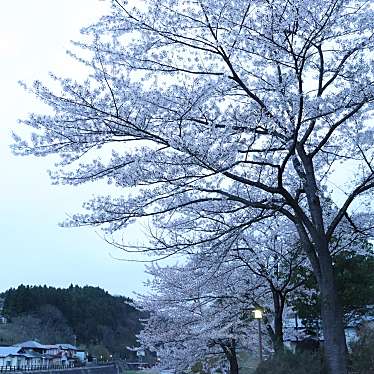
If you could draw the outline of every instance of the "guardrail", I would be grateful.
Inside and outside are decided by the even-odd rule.
[[[13,372],[20,371],[24,372],[28,371],[32,371],[53,370],[62,370],[76,367],[78,368],[81,366],[74,366],[74,364],[66,365],[56,365],[50,364],[52,365],[41,365],[11,366],[0,366],[0,373],[5,372]]]
[[[0,366],[0,373],[19,372],[45,371],[57,370],[78,369],[82,369],[86,368],[91,369],[114,366],[116,366],[116,363],[112,361],[106,362],[97,362],[79,363],[77,362],[66,365],[48,364],[50,365],[30,365],[8,366],[10,365],[4,366]]]

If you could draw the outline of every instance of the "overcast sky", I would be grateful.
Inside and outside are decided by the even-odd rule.
[[[0,291],[23,284],[43,284],[65,287],[72,284],[100,286],[112,293],[133,296],[132,291],[142,291],[142,283],[146,278],[142,264],[117,261],[112,257],[121,257],[122,253],[105,243],[93,228],[81,228],[71,229],[58,227],[58,223],[64,220],[68,214],[79,210],[82,202],[96,192],[100,192],[97,186],[85,186],[78,188],[63,186],[52,186],[45,170],[53,166],[53,160],[18,157],[12,155],[9,146],[11,142],[11,131],[17,130],[17,119],[26,117],[28,113],[39,108],[39,104],[16,83],[20,80],[31,82],[36,79],[44,80],[50,70],[62,76],[77,76],[80,72],[79,68],[65,53],[71,39],[78,40],[80,28],[93,22],[107,10],[107,2],[96,0],[0,0],[0,72],[1,76],[0,105],[1,118],[0,135],[0,235],[1,242],[0,263]]]

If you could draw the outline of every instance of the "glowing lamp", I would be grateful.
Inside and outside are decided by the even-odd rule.
[[[255,310],[254,311],[254,318],[257,319],[262,319],[262,317],[263,315],[261,310],[257,309]]]

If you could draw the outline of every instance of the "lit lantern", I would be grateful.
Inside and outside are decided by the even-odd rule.
[[[260,309],[256,309],[255,311],[254,309],[254,318],[257,319],[262,319],[263,314],[261,310]]]

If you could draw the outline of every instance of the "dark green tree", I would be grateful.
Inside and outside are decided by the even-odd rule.
[[[143,315],[131,305],[131,299],[120,296],[113,296],[98,287],[81,287],[72,285],[66,289],[43,286],[26,286],[22,285],[15,289],[10,289],[4,293],[4,314],[10,318],[14,325],[9,327],[15,331],[13,340],[21,339],[31,339],[36,337],[52,344],[57,337],[53,338],[52,331],[66,325],[63,330],[66,334],[59,337],[72,342],[71,336],[75,334],[78,344],[91,345],[104,345],[112,354],[123,355],[127,346],[132,346],[136,344],[136,335],[141,329],[140,319]],[[15,329],[17,323],[25,326],[24,319],[32,319],[32,326],[42,325],[51,332],[40,335],[22,329],[25,333],[20,335],[19,329]],[[37,331],[37,327],[31,331]]]
[[[344,322],[346,326],[366,315],[374,314],[373,306],[374,304],[374,252],[368,247],[364,254],[360,254],[350,251],[342,251],[334,256],[334,268],[337,284],[338,294],[342,304],[344,318]],[[293,306],[298,315],[303,319],[308,327],[312,330],[316,321],[320,320],[320,297],[316,280],[313,274],[304,269],[304,275],[305,279],[304,288],[297,292],[295,297],[292,301]]]

